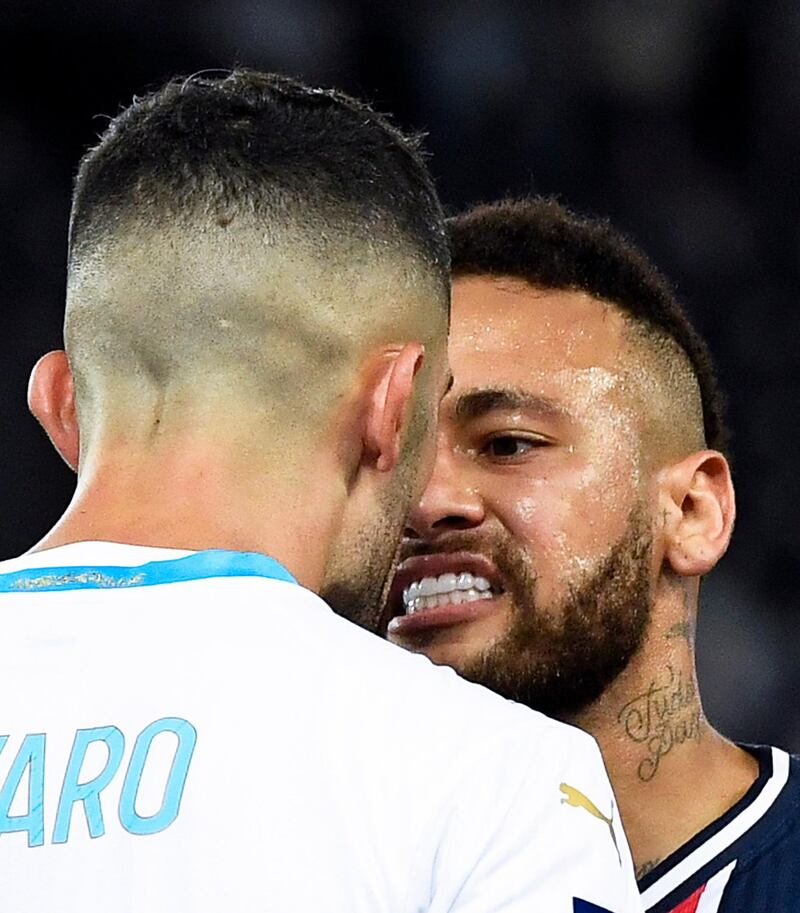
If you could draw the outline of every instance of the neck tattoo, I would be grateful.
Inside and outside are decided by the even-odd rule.
[[[644,755],[637,766],[637,775],[640,781],[649,782],[656,776],[664,759],[675,747],[690,741],[700,742],[702,732],[702,720],[695,685],[692,680],[684,681],[682,670],[676,671],[670,664],[667,668],[666,681],[657,679],[652,680],[647,689],[626,703],[619,712],[617,719],[628,739],[642,747]]]

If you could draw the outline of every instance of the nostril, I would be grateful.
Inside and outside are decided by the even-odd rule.
[[[458,515],[449,515],[439,519],[432,524],[432,528],[437,530],[446,529],[464,530],[474,528],[475,522],[464,516]]]

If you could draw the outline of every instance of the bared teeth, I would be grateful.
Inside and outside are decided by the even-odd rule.
[[[425,577],[418,581],[412,582],[403,592],[403,601],[406,614],[412,614],[421,609],[450,604],[460,604],[481,599],[491,599],[493,595],[491,584],[486,578],[467,572],[463,572],[457,575],[453,573],[442,574],[438,577]]]
[[[448,592],[457,588],[457,576],[453,573],[447,573],[440,576],[437,581],[437,592]]]
[[[424,577],[419,583],[419,589],[418,596],[430,596],[437,592],[437,578],[429,577]]]

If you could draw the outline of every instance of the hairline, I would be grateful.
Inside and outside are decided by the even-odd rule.
[[[685,437],[693,440],[703,448],[707,446],[702,416],[702,395],[699,379],[688,353],[680,343],[665,329],[632,313],[620,302],[598,295],[586,287],[570,283],[544,285],[530,280],[522,272],[478,270],[471,266],[463,271],[456,266],[452,268],[452,281],[469,278],[488,279],[496,283],[508,280],[521,283],[528,289],[544,293],[553,292],[568,292],[585,295],[600,307],[612,307],[623,323],[623,339],[627,353],[623,349],[622,357],[629,362],[637,362],[626,366],[626,373],[635,383],[640,377],[636,367],[643,367],[650,376],[655,378],[666,402],[670,403],[670,408],[685,417],[687,413],[676,400],[675,392],[669,389],[668,365],[659,363],[659,344],[668,346],[689,378],[695,403],[699,410],[699,426],[697,435],[692,433],[689,425],[694,425],[695,421],[686,422]],[[641,393],[629,392],[644,422],[650,418],[646,400]]]

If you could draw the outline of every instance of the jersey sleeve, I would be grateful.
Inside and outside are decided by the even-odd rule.
[[[617,807],[598,748],[593,739],[573,728],[555,725],[538,733],[538,738],[518,737],[495,747],[461,779],[457,797],[446,825],[435,872],[430,913],[605,913],[638,913],[642,910],[627,842],[621,827]]]

